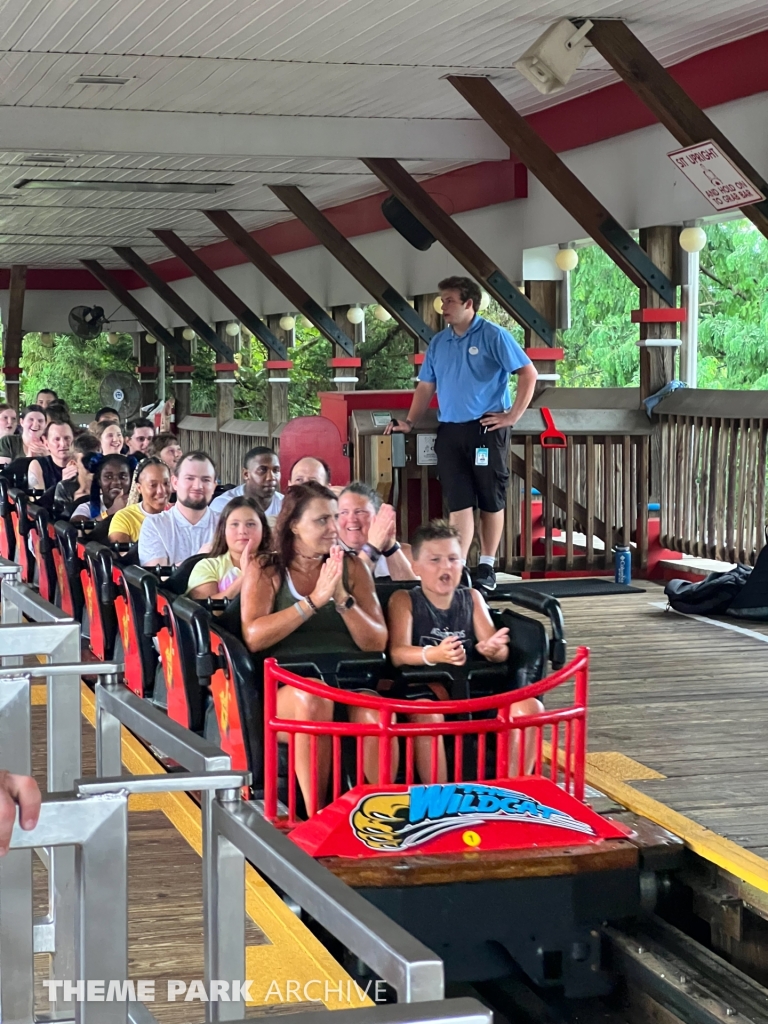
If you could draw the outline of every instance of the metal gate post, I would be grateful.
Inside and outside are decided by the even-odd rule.
[[[30,850],[16,850],[8,853],[0,862],[0,1021],[32,1022],[34,1010],[33,934],[32,917],[32,854]],[[30,676],[0,679],[0,749],[4,768],[13,773],[29,775],[31,770],[30,705]]]
[[[0,648],[3,664],[29,657],[44,656],[54,663],[77,665],[80,660],[80,626],[71,619],[60,619],[58,610],[44,602],[25,585],[11,585],[6,581],[3,587],[3,605],[17,607],[29,603],[29,612],[48,616],[52,621],[0,625]],[[71,790],[81,770],[80,671],[78,667],[72,672],[47,679],[47,789],[49,793]],[[74,929],[76,896],[75,883],[75,852],[73,848],[61,847],[49,852],[48,863],[49,914],[36,922],[36,951],[51,953],[50,978],[69,980],[75,977]],[[73,1006],[71,1001],[55,1006],[53,1017],[71,1017]],[[30,742],[29,692],[23,736]],[[26,670],[32,675],[45,676],[46,666],[42,664]],[[11,742],[23,742],[22,736],[15,736]],[[31,764],[25,771],[30,774]]]
[[[128,1005],[126,1001],[88,1001],[88,981],[125,983],[128,971],[127,906],[127,791],[86,797],[56,795],[44,798],[39,821],[36,829],[26,832],[17,823],[12,834],[10,858],[17,851],[28,851],[41,846],[57,849],[76,848],[76,874],[77,911],[74,922],[77,937],[75,961],[71,973],[60,981],[69,983],[84,982],[82,997],[73,1002],[75,1024],[127,1024]],[[32,930],[31,897],[28,907],[23,908],[24,917],[13,922],[13,926],[24,933]],[[57,998],[54,1005],[59,1014],[66,1001]],[[27,1018],[19,1017],[19,1024],[26,1024]]]
[[[227,806],[233,807],[241,802],[239,789],[220,793],[210,792],[203,794],[203,917],[205,952],[205,989],[210,993],[210,982],[215,979],[246,980],[245,937],[245,857],[241,850],[216,830],[214,822],[213,802],[220,799]],[[206,1004],[208,1013],[206,1020],[211,1022],[240,1021],[245,1015],[245,1000],[232,998],[230,1002],[217,1001]]]

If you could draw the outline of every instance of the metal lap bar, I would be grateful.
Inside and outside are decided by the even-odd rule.
[[[248,803],[231,801],[227,805],[217,800],[213,805],[213,832],[217,850],[224,844],[235,847],[263,874],[300,905],[312,917],[396,990],[399,1002],[419,1002],[442,999],[444,995],[444,973],[442,960],[425,946],[293,843],[282,833],[266,821]],[[239,977],[237,970],[241,963],[231,964],[222,957],[219,965],[220,977]]]
[[[71,969],[61,978],[52,1003],[55,1017],[60,1017],[71,1002],[63,1000],[64,982],[83,981],[87,996],[87,981],[125,981],[128,969],[127,932],[127,792],[86,798],[57,794],[44,797],[39,821],[35,829],[24,832],[16,821],[9,851],[1,866],[3,877],[0,886],[0,1019],[26,1024],[34,1022],[33,936],[31,850],[37,847],[71,850],[76,868],[75,880],[76,912],[73,919],[74,957]],[[92,1002],[74,1001],[75,1024],[127,1024],[127,1002]],[[6,867],[19,883],[13,889],[6,885]]]

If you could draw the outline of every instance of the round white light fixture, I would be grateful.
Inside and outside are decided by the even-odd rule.
[[[555,256],[555,262],[557,267],[564,272],[569,272],[575,269],[578,264],[579,260],[578,254],[574,248],[566,248],[558,250]]]
[[[357,325],[363,322],[365,314],[363,309],[358,306],[350,306],[346,313],[346,318],[350,324]],[[377,307],[379,310],[381,307]]]
[[[301,315],[298,320],[299,326],[305,329],[310,329],[314,327],[313,323],[309,318],[304,315]]]
[[[693,253],[700,252],[705,246],[707,242],[707,237],[703,228],[694,226],[692,227],[684,227],[679,236],[679,243],[682,249],[689,253]]]
[[[287,332],[293,331],[295,328],[295,317],[288,315],[286,315],[280,318],[279,325],[281,329]]]
[[[479,306],[479,310],[483,311],[489,308],[491,301],[491,297],[489,293],[481,289],[481,298]]]
[[[189,342],[193,341],[196,337],[196,331],[189,326],[182,331],[182,335],[183,339]]]
[[[226,325],[225,330],[226,336],[234,338],[240,335],[240,327],[238,323],[231,322]]]
[[[146,343],[150,345],[156,345],[157,340],[154,336],[150,334],[146,334],[145,339]]]
[[[443,311],[442,298],[438,295],[433,301],[433,308],[438,314],[442,315]]]
[[[379,321],[386,322],[392,319],[392,317],[388,310],[386,310],[382,305],[377,305],[374,310],[374,315]]]
[[[108,332],[108,343],[113,346],[117,345],[119,341],[119,335],[115,332]]]

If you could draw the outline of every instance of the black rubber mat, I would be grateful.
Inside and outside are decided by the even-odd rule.
[[[644,593],[643,589],[624,584],[619,584],[608,578],[563,578],[535,580],[527,583],[500,584],[493,593],[493,597],[497,599],[505,593],[510,593],[517,588],[536,591],[560,599],[571,597],[604,596],[635,593]]]

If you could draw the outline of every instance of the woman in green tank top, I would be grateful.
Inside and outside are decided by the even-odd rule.
[[[275,527],[275,553],[270,556],[252,557],[256,552],[242,552],[243,579],[241,593],[242,632],[248,649],[268,656],[314,652],[385,651],[387,642],[387,629],[369,569],[354,555],[346,555],[338,544],[336,495],[314,481],[289,488]],[[330,721],[334,715],[332,702],[285,685],[278,691],[277,712],[284,719]],[[307,804],[316,802],[310,798],[309,736],[300,734],[296,740],[296,774]],[[326,789],[331,760],[330,736],[317,740],[318,785],[321,795]]]

